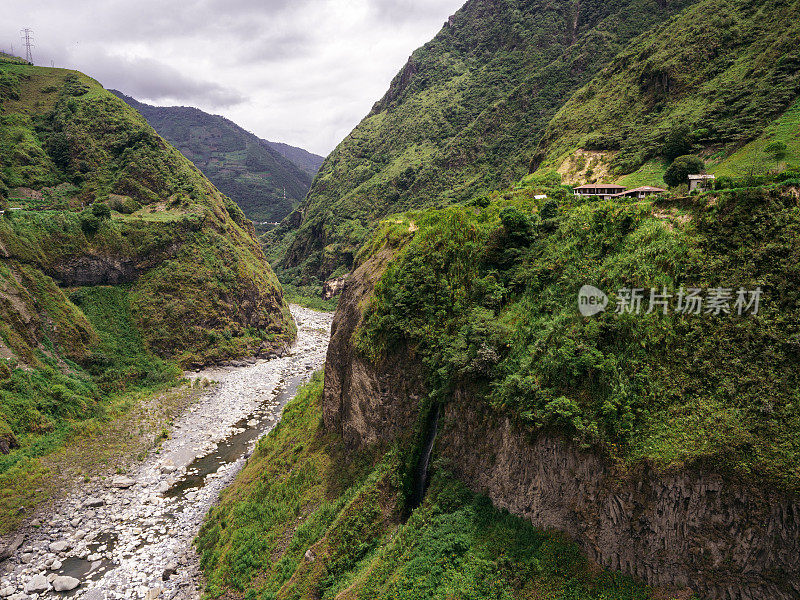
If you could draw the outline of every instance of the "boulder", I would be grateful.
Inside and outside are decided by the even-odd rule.
[[[1,562],[11,557],[17,550],[21,546],[24,541],[24,534],[18,534],[11,539],[8,543],[4,544],[0,544],[0,562]]]
[[[57,576],[53,581],[53,586],[54,590],[58,592],[74,590],[76,588],[80,585],[80,581],[74,577],[66,576]]]
[[[162,588],[153,588],[149,589],[144,598],[144,600],[154,600],[160,596],[162,592]]]
[[[178,566],[176,562],[170,562],[165,569],[162,575],[162,581],[166,581],[173,575],[177,572]]]
[[[25,593],[39,593],[47,591],[50,587],[50,585],[46,577],[42,574],[35,574],[29,581],[25,587]]]
[[[105,503],[103,499],[92,497],[88,497],[83,502],[83,507],[99,507],[104,505]]]
[[[120,489],[127,489],[135,485],[136,481],[130,477],[124,476],[117,476],[113,478],[111,483],[112,487]]]
[[[54,553],[58,554],[64,552],[70,547],[70,543],[64,540],[55,542],[49,544],[49,550]]]

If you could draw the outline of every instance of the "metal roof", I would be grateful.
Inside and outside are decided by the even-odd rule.
[[[587,184],[576,187],[572,189],[596,189],[600,188],[609,189],[618,189],[622,190],[626,189],[625,186],[618,185],[614,184]]]

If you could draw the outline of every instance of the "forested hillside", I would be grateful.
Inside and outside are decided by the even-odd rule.
[[[354,253],[381,216],[415,207],[448,204],[487,190],[503,188],[526,174],[543,133],[552,117],[572,94],[601,71],[633,38],[666,21],[691,4],[692,0],[665,2],[642,0],[591,1],[578,3],[543,0],[469,0],[430,43],[416,50],[373,110],[327,159],[301,211],[291,216],[271,241],[270,260],[286,272],[285,281],[324,279],[350,267]]]
[[[215,185],[218,189],[235,201],[249,219],[256,221],[281,221],[304,199],[323,158],[285,144],[278,144],[261,139],[222,116],[209,114],[192,107],[158,107],[142,103],[117,91],[113,92],[142,114],[156,131],[194,163]]]
[[[797,99],[800,94],[800,51],[797,47],[800,26],[794,17],[800,10],[798,2],[770,1],[758,4],[744,0],[703,0],[653,32],[635,40],[599,75],[577,93],[553,116],[531,166],[541,172],[556,169],[571,183],[624,178],[622,183],[664,185],[661,177],[672,159],[680,155],[700,154],[708,161],[709,172],[738,177],[777,168],[766,148],[771,142],[786,144],[788,153],[781,162],[800,163],[800,147]],[[754,140],[758,142],[740,152],[741,147]]]

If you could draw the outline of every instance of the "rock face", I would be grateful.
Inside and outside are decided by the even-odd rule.
[[[137,268],[135,259],[131,258],[109,257],[89,255],[77,256],[53,267],[53,276],[64,286],[115,285],[133,282],[139,276],[141,269]]]
[[[323,299],[327,300],[337,296],[341,293],[348,278],[348,276],[344,276],[326,281],[323,285]]]
[[[461,389],[443,411],[435,453],[448,461],[450,470],[473,491],[487,495],[495,504],[539,527],[561,530],[576,540],[591,558],[605,566],[637,577],[654,586],[676,590],[689,588],[703,598],[727,600],[788,600],[800,597],[800,501],[702,469],[678,469],[661,474],[644,465],[632,472],[620,472],[596,453],[580,451],[573,442],[544,435],[532,438]],[[391,256],[380,253],[354,272],[344,289],[334,321],[325,372],[324,417],[326,428],[340,434],[349,448],[389,443],[408,435],[418,424],[418,398],[426,395],[420,369],[402,350],[384,364],[372,364],[354,351],[351,339],[361,321],[364,304]]]
[[[350,448],[360,447],[382,441],[391,441],[415,424],[417,416],[416,393],[423,388],[420,381],[420,369],[401,360],[387,362],[380,369],[361,358],[352,348],[351,338],[363,318],[359,302],[371,292],[391,257],[390,252],[382,251],[355,271],[345,285],[331,330],[331,339],[326,360],[323,408],[325,427],[339,433]]]
[[[475,491],[486,494],[495,504],[541,527],[564,531],[577,541],[592,559],[603,565],[635,576],[657,587],[690,588],[702,598],[787,600],[800,597],[800,503],[769,490],[728,480],[707,470],[679,470],[660,474],[645,466],[624,474],[593,453],[581,452],[572,441],[543,436],[531,441],[506,418],[498,417],[464,394],[458,394],[454,402],[446,407],[437,447],[440,455],[447,458],[455,475]]]

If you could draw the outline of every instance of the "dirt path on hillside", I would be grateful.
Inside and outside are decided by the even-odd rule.
[[[45,523],[34,522],[25,532],[27,538],[11,558],[0,565],[0,598],[15,600],[35,600],[39,598],[67,598],[95,600],[138,599],[199,599],[197,560],[191,544],[209,508],[241,468],[257,440],[276,424],[282,409],[311,374],[323,366],[329,338],[332,315],[292,305],[292,312],[298,325],[298,339],[288,356],[233,367],[209,369],[189,376],[219,382],[174,422],[165,442],[130,473],[107,478],[104,482],[87,484],[56,505]]]

